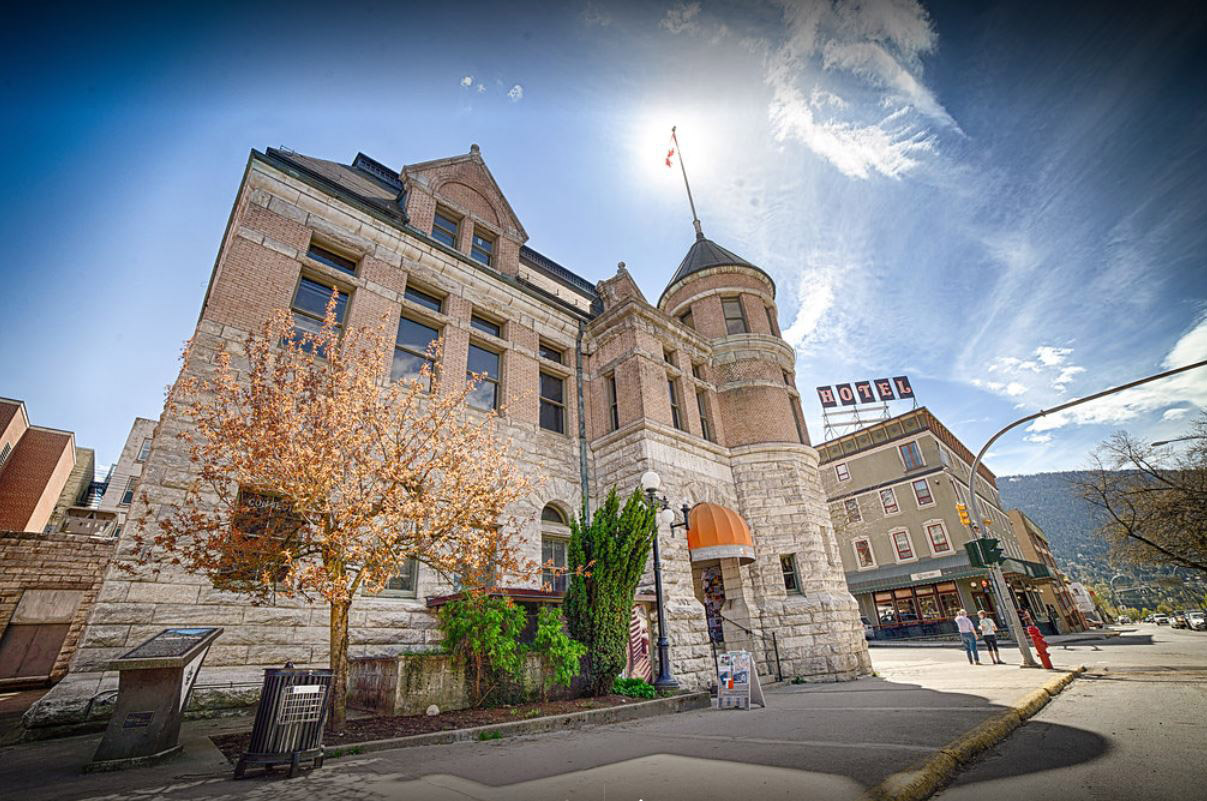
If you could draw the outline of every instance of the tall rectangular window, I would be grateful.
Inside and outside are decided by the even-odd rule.
[[[542,535],[541,545],[542,549],[542,584],[549,590],[555,592],[566,592],[568,577],[565,570],[567,562],[568,541],[564,538]]]
[[[423,366],[429,365],[429,378],[426,383],[427,392],[431,390],[430,376],[434,373],[435,365],[428,351],[441,334],[437,329],[413,319],[404,316],[400,318],[397,332],[395,349],[391,369],[391,380],[395,381],[404,379],[417,380],[421,377]]]
[[[908,560],[914,558],[914,554],[908,531],[906,530],[900,530],[892,533],[891,537],[894,545],[898,560]]]
[[[694,322],[691,310],[690,309],[677,316],[680,323],[689,328],[694,329]]]
[[[936,554],[949,551],[952,549],[944,527],[941,523],[931,523],[926,526],[927,535],[932,549]]]
[[[924,466],[920,450],[916,441],[914,441],[898,446],[905,469],[909,470]]]
[[[739,297],[722,298],[722,305],[727,334],[736,334],[747,333],[749,329]]]
[[[885,514],[895,514],[900,510],[895,496],[895,492],[893,488],[887,488],[880,491],[880,497]]]
[[[451,248],[456,248],[459,234],[459,222],[450,214],[438,208],[435,213],[432,231],[433,238]]]
[[[474,374],[482,374],[482,378],[466,400],[470,405],[483,410],[493,410],[498,408],[498,392],[500,377],[500,354],[485,349],[473,344],[469,345],[467,376],[472,378]]]
[[[138,453],[135,460],[137,462],[145,462],[149,455],[149,451],[151,446],[151,437],[145,437],[142,442]]]
[[[912,482],[912,486],[918,506],[920,507],[930,505],[934,503],[934,499],[926,479],[920,479]]]
[[[789,401],[796,430],[798,437],[798,441],[802,444],[806,444],[805,431],[801,415],[801,411],[795,399],[790,396]]]
[[[682,413],[679,402],[678,392],[674,378],[668,378],[668,389],[672,420],[674,427],[681,430],[686,430],[684,425]]]
[[[0,467],[2,467],[7,461],[12,451],[12,447],[11,444],[6,443],[0,451]]]
[[[778,332],[774,314],[770,305],[765,305],[764,307],[770,332],[774,335],[778,335]]]
[[[711,420],[709,415],[706,395],[704,391],[697,391],[696,396],[698,408],[701,424],[702,434],[705,439],[711,442],[715,442]]]
[[[559,433],[564,433],[565,423],[564,379],[541,371],[539,378],[540,390],[540,400],[539,419],[541,428]]]
[[[863,538],[854,541],[853,545],[856,556],[857,563],[860,568],[866,568],[875,566],[875,562],[869,539]]]
[[[308,249],[307,256],[311,259],[350,275],[356,275],[357,262],[312,243]]]
[[[619,429],[618,398],[615,374],[611,374],[605,378],[607,394],[607,399],[609,414],[610,431],[615,431]]]
[[[121,499],[118,505],[127,506],[131,505],[134,498],[134,492],[137,479],[134,476],[129,477]]]
[[[538,349],[539,355],[543,358],[560,364],[564,364],[564,352],[560,349],[541,341]]]
[[[848,521],[851,522],[860,522],[862,518],[857,498],[846,499],[844,505]]]
[[[337,332],[341,333],[350,294],[336,287],[324,284],[307,277],[301,277],[291,306],[294,326],[294,338],[299,340],[306,334],[316,335],[321,331],[328,303],[335,296],[335,323]],[[310,353],[314,343],[303,343],[302,350]],[[325,355],[320,351],[319,356]]]
[[[475,229],[472,239],[470,257],[486,266],[491,266],[493,262],[493,256],[494,238],[479,229]]]
[[[793,594],[800,594],[801,590],[795,554],[780,555],[781,569],[785,588],[788,593]]]
[[[438,313],[442,312],[442,299],[419,289],[408,285],[404,292],[405,299]]]

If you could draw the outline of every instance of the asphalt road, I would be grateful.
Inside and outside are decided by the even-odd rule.
[[[1116,639],[1090,646],[1069,646],[1091,670],[1032,719],[956,778],[950,787],[934,797],[943,801],[988,801],[1029,798],[1068,801],[1116,799],[1177,800],[1207,797],[1207,634],[1142,623]],[[1106,748],[1095,754],[1084,751],[1100,738]],[[1063,657],[1067,652],[1059,648],[1055,653]]]

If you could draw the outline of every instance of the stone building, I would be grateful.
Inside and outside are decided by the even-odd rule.
[[[972,565],[963,546],[973,537],[958,515],[957,503],[969,505],[967,485],[973,454],[924,406],[820,444],[821,474],[834,526],[838,531],[847,583],[878,638],[925,636],[955,631],[952,620],[959,608],[997,613],[986,569]],[[1046,565],[1025,559],[1002,504],[994,473],[981,463],[976,484],[985,536],[999,539],[1007,558],[1002,566],[1020,609],[1030,609],[1044,622],[1048,617],[1035,592],[1035,580],[1048,576]]]
[[[523,468],[541,479],[541,490],[523,506],[525,554],[539,561],[563,559],[568,517],[595,506],[611,486],[628,493],[646,470],[657,470],[672,505],[707,503],[731,511],[744,526],[730,526],[718,536],[750,540],[739,555],[695,554],[681,531],[661,530],[673,672],[686,687],[703,687],[714,673],[704,583],[707,579],[715,632],[727,645],[752,647],[768,672],[771,649],[761,647],[774,633],[780,673],[815,680],[851,679],[870,669],[856,604],[848,592],[795,382],[793,349],[779,336],[774,283],[763,270],[698,234],[655,304],[648,301],[621,264],[615,275],[595,285],[528,246],[526,231],[474,145],[468,154],[391,169],[361,154],[347,165],[276,149],[251,153],[218,254],[184,373],[202,370],[218,351],[233,349],[274,310],[291,308],[298,327],[311,328],[334,292],[342,325],[398,325],[391,376],[413,374],[432,338],[444,337],[444,371],[488,374],[472,401],[482,407],[504,406],[501,426]],[[211,677],[284,662],[323,664],[327,657],[327,609],[290,601],[259,609],[167,564],[137,569],[133,576],[111,566],[75,662],[76,689],[60,684],[47,703],[62,708],[100,688],[104,663],[168,625],[224,626],[206,662]],[[358,597],[351,612],[352,654],[387,654],[430,647],[440,640],[430,605],[452,590],[420,565],[408,565],[381,595]],[[190,477],[187,456],[175,436],[184,422],[165,414],[155,431],[130,517],[139,518],[145,491],[154,512],[179,500]],[[126,526],[116,562],[132,558],[132,526]],[[522,592],[541,593],[538,576]]]

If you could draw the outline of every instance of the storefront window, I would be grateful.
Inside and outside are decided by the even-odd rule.
[[[921,616],[924,620],[933,620],[941,617],[938,601],[936,597],[932,594],[920,595],[918,597],[918,605]]]
[[[892,625],[896,623],[896,616],[891,594],[887,593],[877,593],[874,597],[876,608],[876,612],[879,625]]]
[[[916,605],[912,597],[907,599],[896,599],[896,606],[899,622],[904,624],[916,622],[919,618]]]

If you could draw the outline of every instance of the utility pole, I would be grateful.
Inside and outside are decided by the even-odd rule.
[[[979,539],[983,538],[975,483],[980,462],[987,451],[1001,436],[1014,428],[1027,422],[1139,386],[1207,365],[1207,359],[1130,382],[1026,416],[1012,422],[993,435],[978,452],[971,467],[968,480],[969,497],[975,536]],[[1030,651],[1018,614],[1012,594],[999,565],[995,563],[990,572],[998,595],[1004,600],[1008,618],[1007,622],[1015,633],[1016,641],[1025,667],[1035,667],[1036,663]]]

